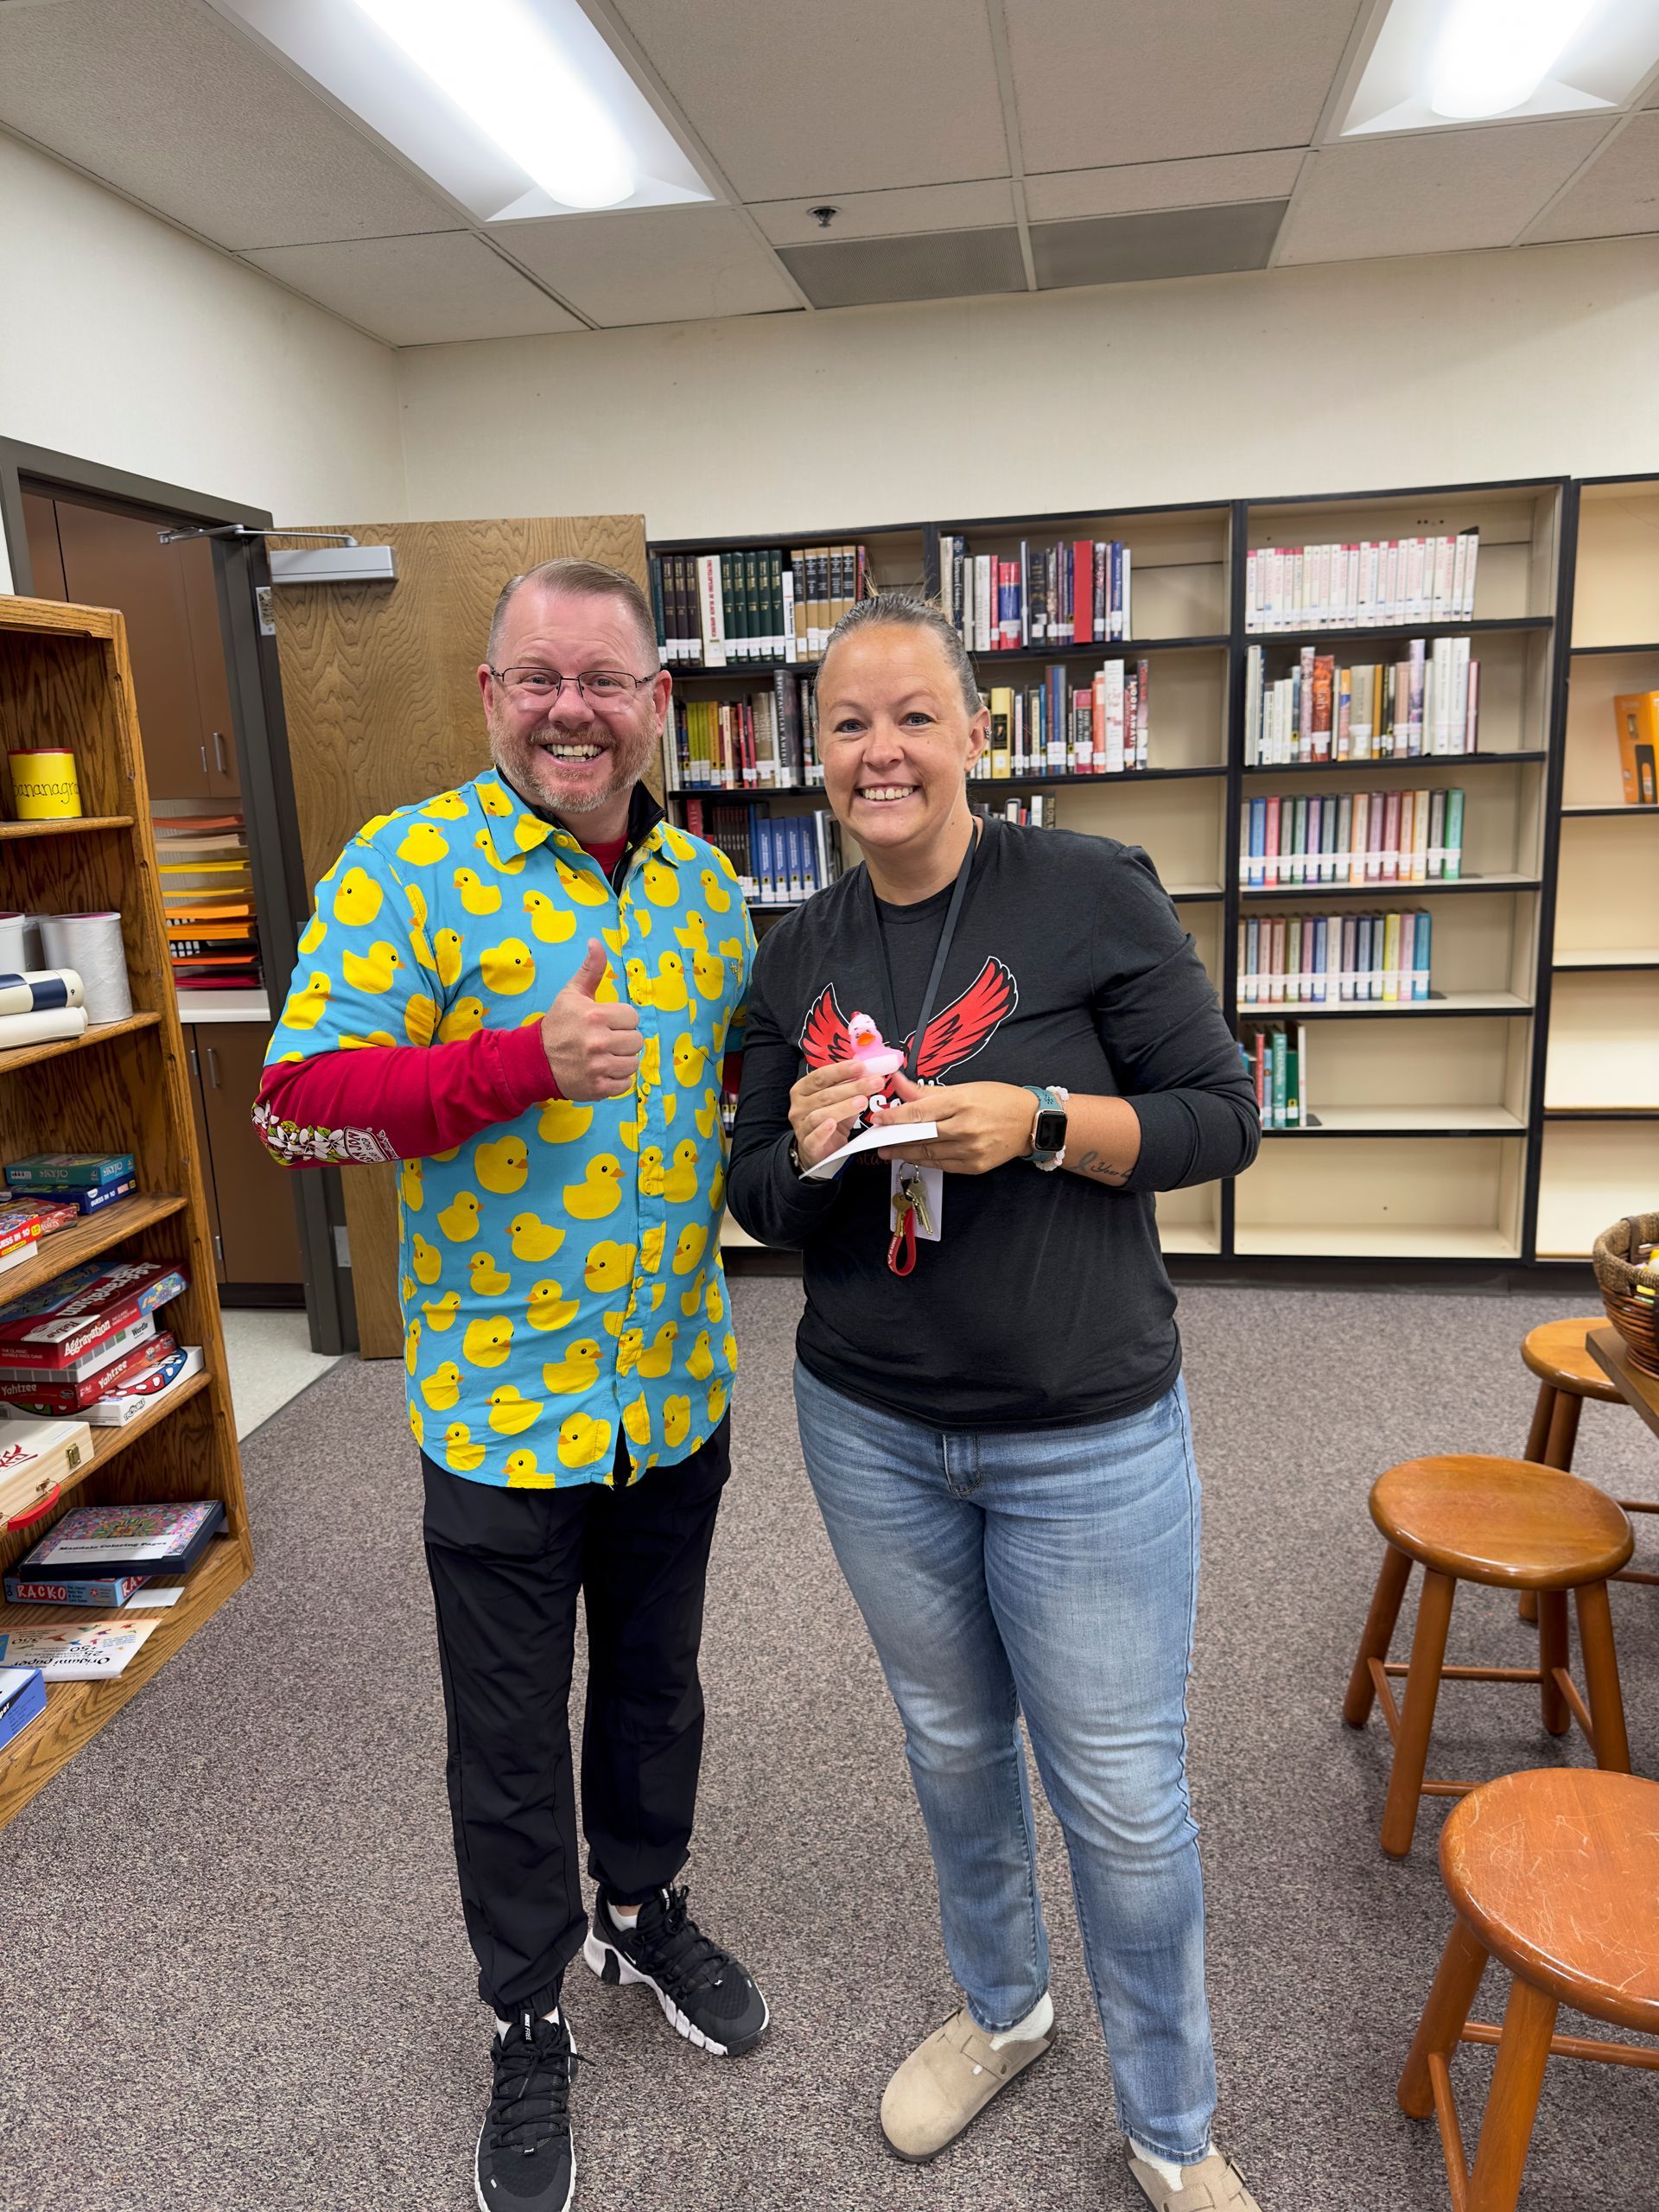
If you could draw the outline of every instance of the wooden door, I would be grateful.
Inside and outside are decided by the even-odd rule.
[[[161,550],[165,557],[177,561],[181,569],[191,644],[199,712],[199,729],[206,751],[207,789],[214,797],[239,800],[240,788],[233,734],[228,671],[209,540],[198,538]]]
[[[276,1171],[255,1135],[251,1118],[269,1035],[262,1023],[217,1022],[195,1025],[204,1111],[212,1159],[223,1278],[228,1284],[300,1284],[302,1270],[293,1192],[286,1172]]]
[[[391,544],[398,570],[395,583],[279,588],[273,595],[294,785],[308,877],[315,884],[365,820],[471,779],[488,763],[487,741],[476,679],[495,600],[509,578],[554,556],[577,556],[621,569],[647,587],[643,518],[611,516],[423,524],[319,523],[321,528],[348,530],[362,544]],[[397,1235],[394,1170],[354,1166],[343,1172],[359,1344],[363,1357],[397,1357],[403,1349],[396,1281]],[[285,979],[270,978],[274,1001]]]
[[[226,1280],[212,1164],[211,1141],[203,1108],[202,1086],[204,1078],[198,1039],[207,1032],[208,1025],[196,1025],[185,1021],[181,1029],[189,1069],[189,1095],[207,1211],[216,1261],[217,1279],[222,1283]]]

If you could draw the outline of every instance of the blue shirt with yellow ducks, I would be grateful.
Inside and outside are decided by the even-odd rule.
[[[611,1480],[620,1430],[631,1475],[690,1457],[724,1416],[737,1357],[718,1245],[727,1150],[719,1112],[722,1057],[741,1048],[742,1010],[755,940],[731,864],[715,848],[669,823],[638,789],[620,893],[568,830],[530,810],[496,772],[470,784],[369,823],[322,880],[266,1066],[369,1045],[425,1045],[537,1022],[600,936],[613,962],[597,995],[637,1007],[644,1043],[636,1083],[622,1097],[590,1103],[547,1100],[444,1153],[401,1163],[400,1281],[410,1431],[434,1462],[483,1484],[544,1487]],[[260,1135],[279,1158],[376,1157],[368,1133],[305,1131],[265,1118]]]

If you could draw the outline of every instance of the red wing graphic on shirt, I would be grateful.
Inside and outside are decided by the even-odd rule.
[[[1018,1003],[1016,979],[1003,962],[989,957],[969,988],[929,1021],[918,1062],[918,1080],[936,1082],[944,1071],[977,1054]],[[829,985],[810,1007],[800,1033],[800,1048],[809,1067],[817,1069],[851,1057],[851,1040],[847,1021],[840,1008],[833,985]],[[904,1047],[907,1053],[911,1039],[906,1039]]]

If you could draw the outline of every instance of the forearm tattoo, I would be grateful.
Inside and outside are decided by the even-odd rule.
[[[1093,1150],[1086,1150],[1078,1156],[1074,1164],[1079,1172],[1115,1186],[1120,1186],[1127,1182],[1130,1170],[1112,1166],[1102,1153]]]

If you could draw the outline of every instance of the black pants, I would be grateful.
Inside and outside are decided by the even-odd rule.
[[[552,2008],[563,1969],[582,1945],[588,1925],[579,1878],[575,1793],[568,1715],[578,1591],[585,1600],[589,1657],[581,1793],[589,1873],[626,1904],[671,1882],[689,1856],[705,1714],[697,1669],[706,1572],[721,1493],[729,1472],[729,1418],[688,1461],[651,1471],[630,1488],[594,1484],[550,1490],[493,1488],[460,1478],[423,1457],[425,1548],[435,1599],[448,1726],[447,1775],[465,1921],[480,1968],[480,1994],[502,2017]]]

